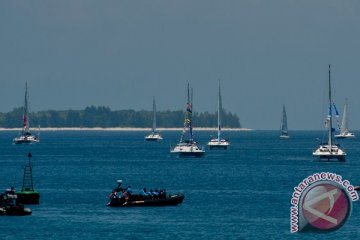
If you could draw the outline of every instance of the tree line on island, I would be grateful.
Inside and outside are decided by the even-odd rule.
[[[86,108],[83,110],[64,110],[62,111],[52,110],[33,112],[30,115],[30,126],[34,128],[38,126],[45,127],[84,127],[88,128],[97,127],[107,128],[114,127],[123,127],[146,128],[152,126],[153,116],[153,112],[144,110],[137,111],[133,110],[112,110],[108,107],[100,106],[99,107],[91,106]],[[162,128],[167,128],[182,127],[184,120],[184,112],[180,110],[176,111],[166,110],[168,111],[159,111],[156,113],[157,123],[157,127]],[[0,127],[5,128],[17,128],[22,127],[22,122],[23,108],[21,107],[6,113],[0,113]],[[217,113],[202,112],[193,114],[193,120],[195,127],[216,127],[217,123]],[[239,117],[235,114],[233,114],[224,110],[222,114],[222,127],[235,128],[241,128]]]

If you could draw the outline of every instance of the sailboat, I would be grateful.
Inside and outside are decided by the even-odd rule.
[[[290,138],[289,134],[288,133],[287,120],[287,116],[286,112],[285,105],[283,105],[282,115],[281,128],[281,133],[280,138],[282,139],[286,139]]]
[[[329,64],[329,78],[328,82],[329,90],[328,97],[329,95],[329,113],[325,123],[328,129],[328,142],[326,143],[320,144],[319,148],[317,149],[313,152],[313,156],[318,157],[321,159],[325,159],[329,160],[332,159],[336,159],[339,161],[345,161],[345,159],[346,153],[337,145],[333,144],[332,133],[333,135],[332,120],[332,108],[333,108],[331,92],[331,81],[330,74],[331,70]]]
[[[348,126],[347,111],[347,100],[346,98],[345,103],[343,113],[341,126],[339,134],[335,135],[335,138],[354,138],[356,134],[349,132]]]
[[[221,122],[222,104],[221,93],[220,82],[219,84],[218,94],[218,98],[217,123],[217,137],[210,140],[207,144],[210,149],[222,149],[226,150],[230,145],[230,143],[228,140],[221,138]]]
[[[23,122],[23,128],[20,136],[14,138],[13,141],[14,144],[20,144],[24,143],[28,144],[32,143],[36,143],[40,142],[39,134],[38,136],[31,134],[29,124],[28,102],[28,91],[27,84],[26,82],[25,89],[25,99],[24,103]]]
[[[205,151],[197,145],[196,141],[195,141],[193,136],[192,115],[193,106],[192,103],[192,93],[190,98],[189,82],[188,84],[187,93],[187,106],[185,116],[184,127],[182,135],[181,134],[180,142],[172,149],[169,151],[173,154],[175,154],[180,157],[201,157],[205,155]]]
[[[155,96],[153,99],[153,120],[152,131],[149,135],[145,136],[145,140],[148,141],[154,141],[161,140],[163,139],[161,135],[160,134],[156,132],[156,109]]]

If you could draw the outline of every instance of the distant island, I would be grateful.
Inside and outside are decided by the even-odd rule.
[[[131,110],[112,110],[108,107],[100,106],[91,106],[81,110],[67,110],[59,111],[53,110],[41,111],[30,113],[30,125],[33,129],[39,126],[43,128],[114,128],[118,127],[131,128],[148,128],[152,126],[152,122],[153,112],[144,110],[139,111]],[[182,128],[184,120],[184,112],[180,110],[176,111],[157,111],[157,127],[162,128]],[[23,108],[21,107],[6,113],[0,113],[0,128],[18,128],[22,127],[22,122]],[[202,112],[193,114],[193,120],[195,127],[207,128],[216,127],[217,121],[217,113]],[[227,128],[241,128],[239,117],[231,112],[223,111],[222,116],[222,127]]]

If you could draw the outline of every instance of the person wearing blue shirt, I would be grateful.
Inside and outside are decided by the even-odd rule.
[[[157,189],[154,189],[156,190],[152,192],[152,193],[154,197],[158,197],[159,195],[159,193]]]
[[[128,186],[126,190],[129,194],[132,194],[132,191],[131,186]]]
[[[143,197],[147,197],[148,195],[146,188],[144,188],[140,193]]]
[[[154,197],[154,193],[152,189],[151,188],[149,195],[152,197]]]

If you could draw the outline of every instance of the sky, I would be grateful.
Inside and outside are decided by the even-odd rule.
[[[255,129],[279,129],[283,103],[287,108],[289,130],[308,130],[321,129],[326,112],[328,67],[331,63],[334,100],[341,113],[346,98],[348,98],[349,124],[351,129],[360,129],[360,68],[360,1],[356,0],[187,0],[32,0],[0,1],[0,112],[7,112],[23,104],[25,82],[28,83],[31,111],[48,110],[84,109],[87,105],[107,106],[114,110],[128,109],[152,110],[152,97],[155,96],[158,110],[185,110],[187,81],[194,90],[194,110],[215,112],[217,107],[217,87],[220,78],[222,91],[223,108],[238,115],[243,127]]]

